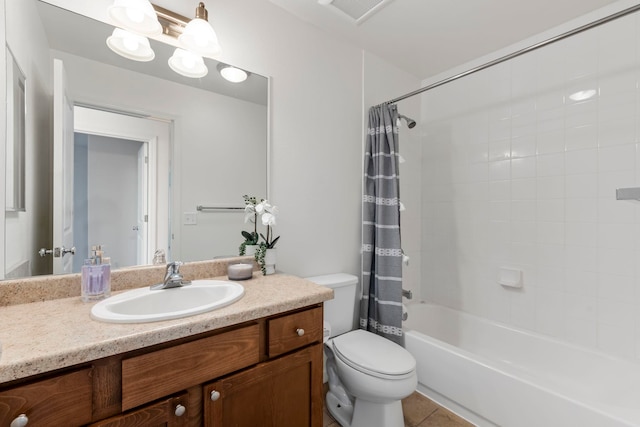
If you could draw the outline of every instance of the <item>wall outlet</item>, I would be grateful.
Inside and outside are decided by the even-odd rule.
[[[183,215],[183,224],[186,225],[196,225],[197,223],[197,213],[195,212],[184,212]]]

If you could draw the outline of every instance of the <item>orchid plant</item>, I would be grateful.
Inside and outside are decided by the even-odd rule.
[[[255,255],[256,262],[260,265],[263,275],[266,275],[265,255],[268,249],[273,249],[281,236],[273,237],[272,227],[276,225],[276,216],[278,213],[278,208],[270,204],[267,200],[264,199],[254,207],[256,214],[261,216],[261,221],[264,226],[266,226],[266,235],[259,233],[263,240],[257,249]]]
[[[276,225],[276,215],[278,214],[278,210],[277,206],[271,205],[268,201],[263,199],[260,203],[255,206],[255,210],[258,215],[261,215],[261,220],[263,225],[267,227],[266,237],[261,232],[260,235],[263,239],[268,250],[274,248],[280,236],[274,238],[273,235],[272,227]]]
[[[249,232],[244,230],[240,232],[245,239],[245,241],[240,244],[239,251],[239,255],[245,255],[247,245],[257,245],[259,240],[259,235],[257,231],[257,218],[258,214],[256,210],[257,201],[255,196],[244,195],[243,197],[245,202],[245,216],[244,221],[245,223],[250,222],[254,224],[254,228],[253,232]]]

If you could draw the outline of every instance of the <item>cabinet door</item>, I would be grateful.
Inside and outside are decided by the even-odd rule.
[[[83,425],[91,421],[92,413],[92,390],[91,367],[74,372],[60,375],[55,377],[16,387],[0,392],[0,426],[8,426],[19,417],[23,423],[28,420],[28,426],[61,426],[70,427]]]
[[[188,417],[186,413],[187,403],[187,394],[185,393],[180,395],[168,398],[133,411],[120,415],[92,424],[87,427],[182,427],[187,426]]]
[[[322,344],[316,344],[297,352],[265,363],[207,385],[204,390],[205,408],[205,427],[322,427]]]

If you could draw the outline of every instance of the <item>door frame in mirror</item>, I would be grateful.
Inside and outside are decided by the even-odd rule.
[[[80,133],[133,140],[148,143],[148,162],[149,168],[148,191],[149,196],[148,205],[148,234],[146,256],[146,264],[151,264],[154,251],[162,248],[169,257],[171,252],[168,228],[160,225],[170,223],[170,195],[172,190],[169,178],[170,170],[170,154],[172,150],[171,132],[172,122],[149,118],[144,119],[108,111],[76,106],[75,132]],[[142,128],[136,125],[141,120],[145,120],[146,125]],[[167,191],[159,191],[165,187]]]

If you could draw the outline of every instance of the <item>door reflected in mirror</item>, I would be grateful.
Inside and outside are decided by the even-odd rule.
[[[246,228],[241,210],[197,211],[197,205],[242,207],[244,193],[267,198],[267,133],[268,79],[252,72],[244,83],[230,83],[219,75],[216,61],[205,59],[210,72],[205,78],[192,79],[175,74],[166,64],[175,47],[150,39],[156,58],[150,63],[141,63],[127,60],[110,51],[105,42],[113,27],[38,0],[23,0],[6,2],[6,42],[19,63],[30,64],[22,70],[27,81],[24,156],[24,211],[5,215],[5,278],[75,271],[86,257],[92,245],[101,245],[108,254],[111,250],[114,267],[150,263],[154,252],[160,249],[167,253],[167,260],[195,261],[209,259],[222,254],[235,255],[242,238],[240,231]],[[120,129],[80,129],[77,115],[72,128],[76,134],[75,154],[68,163],[84,163],[84,170],[56,165],[55,131],[61,127],[60,114],[54,113],[54,69],[52,58],[61,61],[67,74],[67,96],[75,108],[152,122],[169,129],[165,150],[147,135],[135,137],[123,135]],[[89,169],[96,154],[88,149],[95,143],[107,151],[120,147],[129,153],[100,153],[107,157],[119,158],[117,167],[104,160],[96,160],[102,168],[96,178]],[[76,246],[76,252],[57,259],[51,255],[39,256],[39,250]],[[70,211],[62,214],[62,221],[55,219],[55,198],[72,202]],[[63,170],[74,171],[63,178],[65,185],[52,184]],[[112,190],[111,200],[91,200]],[[67,243],[58,236],[75,236]],[[146,161],[147,169],[139,164]]]

